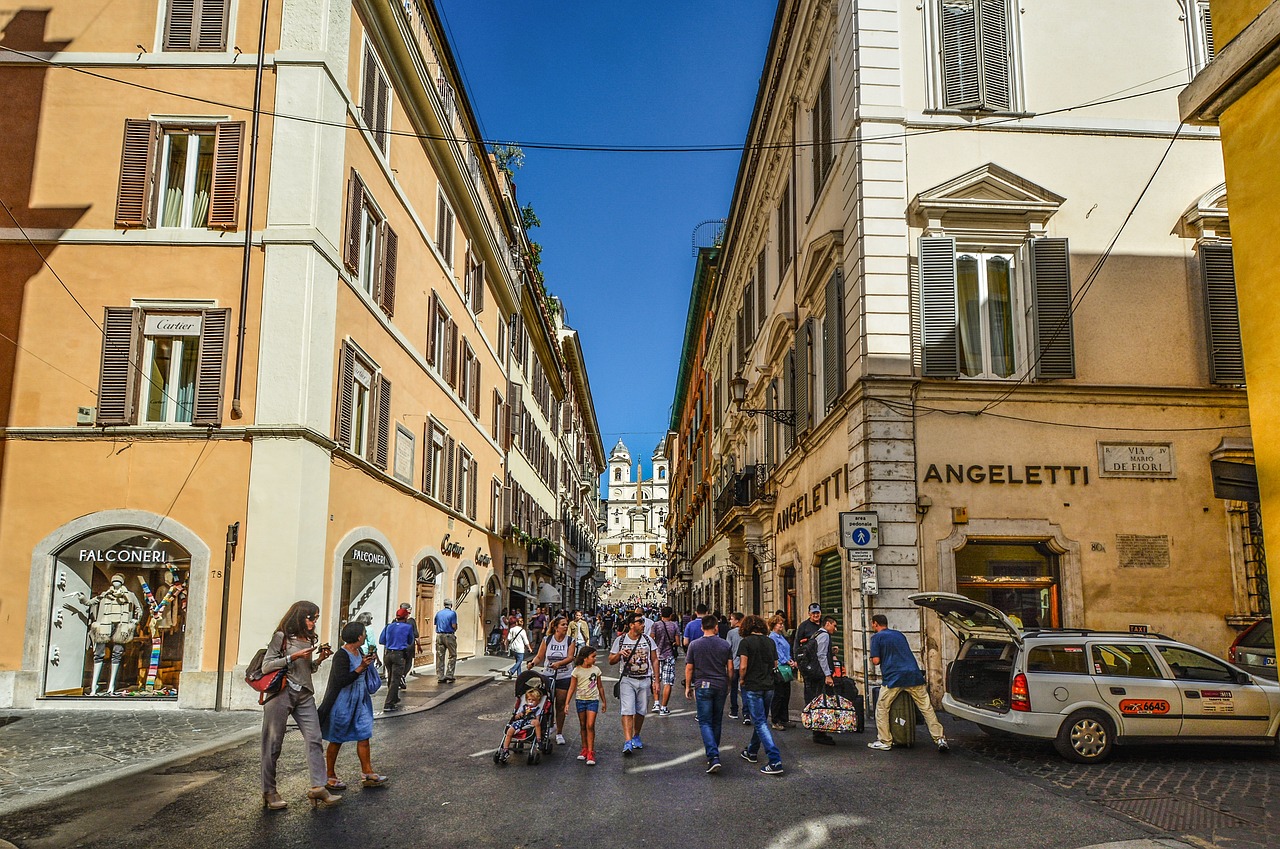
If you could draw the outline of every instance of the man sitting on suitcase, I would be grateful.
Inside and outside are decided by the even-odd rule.
[[[871,664],[880,666],[883,685],[876,707],[876,727],[878,739],[868,744],[869,748],[884,751],[892,749],[892,739],[889,720],[890,708],[900,693],[906,692],[923,715],[928,729],[940,753],[950,751],[944,733],[931,704],[922,672],[903,633],[888,627],[887,616],[877,613],[872,618],[873,635],[870,646]]]

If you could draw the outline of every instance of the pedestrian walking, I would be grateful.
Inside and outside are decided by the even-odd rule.
[[[686,625],[683,632],[683,645],[687,649],[692,642],[703,636],[703,620],[708,614],[708,607],[704,604],[698,604],[695,608],[695,615]],[[718,634],[718,622],[717,624],[717,636]]]
[[[930,701],[923,674],[905,637],[901,632],[888,627],[887,617],[883,614],[875,614],[872,618],[873,635],[869,649],[871,663],[881,667],[882,687],[876,707],[877,740],[868,744],[869,748],[884,751],[892,749],[892,739],[889,721],[889,711],[900,692],[907,692],[924,717],[926,725],[939,753],[948,753],[949,747],[944,732]]]
[[[278,794],[276,779],[277,765],[288,720],[292,716],[302,736],[306,751],[311,785],[307,795],[314,806],[330,806],[341,802],[341,796],[330,793],[325,786],[327,777],[319,718],[315,698],[313,675],[332,653],[328,644],[318,645],[316,626],[319,616],[319,607],[310,601],[297,601],[288,609],[270,640],[261,667],[265,675],[285,669],[285,683],[278,695],[269,699],[264,706],[261,755],[261,776],[264,807],[273,810],[285,809],[287,802]]]
[[[671,714],[668,705],[672,689],[675,683],[676,655],[681,637],[679,627],[673,619],[674,611],[669,605],[660,610],[660,620],[654,625],[652,637],[658,650],[659,683],[660,687],[658,703],[655,707],[655,713],[663,716]]]
[[[568,700],[568,694],[575,656],[573,645],[568,636],[569,627],[566,618],[558,617],[550,623],[550,633],[544,637],[535,657],[530,663],[531,667],[543,666],[552,674],[555,684],[554,696],[555,706],[555,743],[563,746],[567,742],[563,736]]]
[[[355,741],[361,769],[362,787],[384,786],[388,777],[374,772],[371,761],[371,740],[374,722],[372,700],[373,683],[379,685],[376,670],[369,671],[375,661],[376,654],[363,652],[367,631],[363,622],[351,621],[341,631],[342,649],[335,654],[323,703],[318,709],[322,736],[329,743],[325,754],[326,772],[326,789],[334,791],[344,790],[348,785],[336,775],[336,761],[343,743]],[[371,674],[374,680],[371,684],[367,677]]]
[[[588,644],[590,639],[590,626],[582,610],[575,610],[569,626],[569,637],[573,641],[575,648],[575,652],[580,650]]]
[[[619,696],[621,720],[625,740],[623,750],[624,757],[643,749],[643,743],[640,736],[648,706],[648,696],[651,690],[656,703],[658,692],[658,685],[654,673],[657,662],[657,651],[652,639],[643,634],[643,618],[633,616],[627,622],[627,631],[616,638],[612,646],[609,658],[610,664],[622,664],[619,670]]]
[[[400,709],[400,691],[403,686],[403,680],[414,653],[413,635],[415,630],[409,620],[410,610],[402,608],[397,611],[395,620],[384,627],[378,640],[384,649],[384,665],[387,671],[388,693],[383,706],[383,711],[396,711]]]
[[[770,638],[774,643],[777,652],[780,675],[775,683],[771,715],[771,730],[785,730],[789,725],[789,707],[791,695],[791,681],[794,677],[797,666],[791,655],[791,647],[785,635],[786,619],[781,615],[776,615],[769,620]],[[788,671],[782,671],[784,666]]]
[[[768,719],[771,706],[778,658],[774,643],[767,635],[766,625],[760,616],[751,614],[742,618],[739,630],[744,635],[738,647],[737,663],[742,692],[742,705],[753,726],[753,734],[740,757],[753,765],[758,762],[758,753],[763,746],[767,758],[766,765],[759,770],[764,775],[781,775],[784,771],[779,750],[772,735]]]
[[[412,615],[412,606],[407,602],[403,602],[398,606],[397,617],[400,610],[405,611],[406,620],[411,629],[411,635],[409,645],[407,650],[403,674],[401,675],[399,685],[401,690],[406,690],[408,685],[408,678],[414,671],[420,637],[417,624]]]
[[[455,672],[457,657],[457,639],[456,634],[458,623],[457,616],[453,609],[453,601],[446,598],[443,602],[443,608],[435,614],[434,625],[436,636],[435,643],[436,675],[438,683],[451,683],[455,681]]]
[[[580,724],[580,739],[583,745],[577,759],[585,761],[588,766],[596,766],[595,745],[595,726],[597,714],[606,712],[607,706],[600,669],[595,664],[597,652],[593,646],[586,646],[579,650],[575,658],[575,666],[571,674],[570,688],[567,695],[572,698]]]
[[[518,615],[512,617],[508,633],[508,645],[516,660],[506,674],[507,678],[515,678],[522,670],[525,656],[530,647],[528,633],[521,624]]]
[[[590,645],[598,649],[603,647],[604,637],[605,631],[604,618],[601,614],[597,613],[593,620],[590,633]]]
[[[725,637],[730,646],[733,653],[733,671],[730,678],[729,691],[729,717],[738,719],[740,715],[739,704],[739,697],[741,686],[738,661],[738,652],[741,640],[740,626],[743,619],[743,613],[734,611],[729,616],[729,628]],[[743,712],[742,717],[744,725],[751,723]]]
[[[808,609],[808,619],[800,623],[796,631],[794,643],[792,647],[792,657],[798,659],[804,651],[807,643],[823,630],[822,624],[823,618],[820,603],[811,603]],[[827,685],[822,676],[816,674],[818,670],[812,670],[809,674],[800,669],[803,679],[803,692],[804,704],[807,705],[822,692],[823,687]],[[812,733],[813,742],[822,745],[836,745],[834,738],[826,732],[815,730]],[[827,658],[827,671],[831,671],[830,660],[830,648],[824,654]]]
[[[701,637],[690,642],[686,651],[685,698],[695,698],[697,719],[707,760],[706,773],[711,775],[721,770],[719,752],[724,708],[728,690],[732,653],[728,643],[718,636],[718,622],[714,616],[704,615],[701,620],[695,619],[701,629]]]
[[[529,643],[530,647],[535,647],[541,644],[541,643],[549,618],[543,606],[537,606],[534,613],[529,619],[528,623],[529,637]]]

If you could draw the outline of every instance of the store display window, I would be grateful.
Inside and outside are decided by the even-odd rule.
[[[378,544],[370,541],[361,541],[352,546],[343,557],[340,597],[339,629],[345,623],[359,618],[366,624],[368,632],[375,641],[390,618],[391,596],[391,561],[386,551]]]
[[[1059,557],[1042,542],[996,543],[979,542],[967,544],[955,553],[957,593],[1001,610],[1018,626],[1027,629],[1061,626]]]
[[[43,691],[44,698],[78,697],[176,699],[183,665],[190,554],[170,539],[139,528],[113,528],[88,535],[58,551],[50,597],[51,612]]]

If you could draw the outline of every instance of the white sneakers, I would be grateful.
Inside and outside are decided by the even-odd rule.
[[[556,745],[565,745],[566,741],[565,737],[561,734],[557,734],[555,738]]]
[[[878,739],[868,744],[868,748],[881,751],[886,751],[891,750],[893,744],[888,744],[881,742]]]

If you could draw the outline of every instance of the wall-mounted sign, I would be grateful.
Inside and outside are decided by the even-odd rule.
[[[357,544],[348,552],[347,560],[384,568],[390,568],[390,563],[387,555],[380,550],[375,548],[373,543],[362,542]]]
[[[451,542],[449,534],[446,534],[441,543],[441,553],[446,556],[460,558],[464,554],[465,546],[460,542]]]
[[[180,315],[151,313],[146,316],[144,332],[148,336],[199,336],[202,328],[202,316],[198,314],[192,314]]]
[[[405,483],[412,483],[415,449],[415,438],[409,430],[397,423],[393,472],[395,478]]]
[[[1171,443],[1116,443],[1098,442],[1100,474],[1104,477],[1155,478],[1170,479],[1176,477],[1173,449]]]
[[[878,524],[878,514],[874,512],[841,512],[840,517],[840,531],[841,547],[850,550],[863,550],[870,551],[878,548],[879,543]]]
[[[841,495],[849,491],[849,477],[847,465],[838,468],[782,508],[776,516],[776,531],[782,531],[802,521],[812,514],[821,510],[823,506],[831,504],[834,498],[839,505]]]
[[[156,564],[162,564],[170,562],[170,557],[167,551],[160,549],[138,549],[125,548],[104,550],[96,549],[81,549],[78,554],[78,562]]]
[[[474,561],[477,565],[486,566],[492,562],[492,557],[489,555],[483,552],[478,548],[474,557]]]
[[[991,484],[1088,486],[1090,482],[1089,467],[1078,465],[1048,465],[962,464],[929,464],[923,477],[923,482]]]

